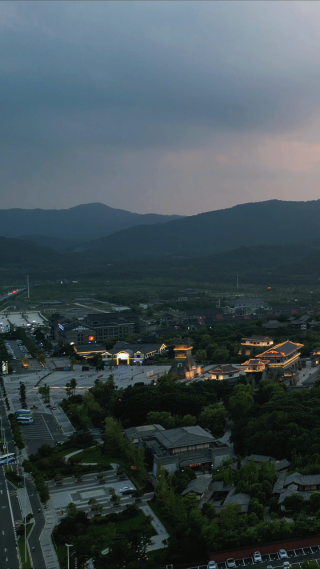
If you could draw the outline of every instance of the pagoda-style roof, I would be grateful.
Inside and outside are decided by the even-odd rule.
[[[205,373],[209,373],[211,374],[215,373],[234,373],[238,371],[242,371],[241,369],[233,367],[233,366],[229,364],[224,364],[226,365],[217,365],[212,368]]]
[[[286,341],[273,347],[258,355],[259,358],[272,357],[270,358],[279,357],[288,357],[292,355],[302,348],[304,344],[300,344],[289,341]]]
[[[247,367],[248,366],[257,366],[255,367],[261,366],[265,366],[266,362],[267,361],[263,361],[256,359],[251,359],[241,364],[241,366]]]

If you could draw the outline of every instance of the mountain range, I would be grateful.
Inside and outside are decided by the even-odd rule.
[[[93,249],[99,251],[108,251],[108,259],[129,259],[134,251],[139,253],[139,259],[154,257],[199,257],[230,250],[243,246],[248,247],[267,244],[275,247],[274,254],[277,255],[277,245],[295,243],[316,240],[320,240],[319,220],[320,216],[320,200],[305,202],[295,202],[271,200],[264,202],[242,204],[228,209],[213,211],[173,220],[168,223],[133,227],[85,244],[81,247],[82,251]]]
[[[209,212],[193,216],[164,220],[165,216],[132,214],[98,204],[89,204],[66,210],[50,210],[51,220],[58,216],[66,221],[58,226],[59,236],[49,235],[53,225],[48,225],[46,234],[44,224],[45,210],[9,210],[13,222],[13,212],[18,212],[18,218],[31,211],[37,212],[38,224],[27,226],[31,234],[25,233],[22,239],[0,237],[0,274],[26,274],[32,272],[36,278],[57,276],[96,277],[139,279],[146,277],[170,277],[174,279],[189,278],[218,282],[234,282],[236,273],[240,274],[243,282],[289,282],[307,282],[308,278],[317,283],[320,277],[320,230],[318,222],[320,211],[320,200],[309,202],[286,202],[271,200],[266,202],[244,204],[227,209]],[[115,221],[104,228],[97,210],[117,216],[120,211],[123,220],[126,214],[136,216],[144,222],[148,217],[150,224],[136,225],[93,240],[85,240],[86,235],[96,235],[115,226]],[[17,218],[11,228],[11,232],[17,229]],[[157,217],[161,222],[151,224]],[[76,221],[79,229],[76,233]],[[94,228],[96,219],[98,227]]]
[[[176,215],[144,214],[133,213],[125,210],[112,208],[104,204],[98,203],[89,203],[66,209],[55,209],[51,210],[37,209],[24,209],[16,208],[4,210],[0,210],[0,235],[13,238],[23,238],[42,243],[57,249],[64,249],[83,242],[100,238],[136,225],[155,224],[165,223],[180,217]]]

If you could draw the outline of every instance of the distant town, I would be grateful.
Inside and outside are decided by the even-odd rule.
[[[312,560],[317,551],[317,524],[320,501],[320,449],[315,435],[319,421],[317,409],[320,404],[320,312],[314,299],[308,304],[297,299],[290,303],[267,302],[263,298],[234,293],[224,300],[208,301],[206,291],[182,290],[171,300],[153,299],[135,304],[98,303],[92,296],[37,301],[37,289],[18,288],[4,298],[0,316],[2,450],[1,482],[9,491],[0,495],[4,511],[1,520],[12,537],[11,559],[17,542],[20,562],[35,567],[106,567],[142,565],[148,567],[228,567],[272,562],[295,557],[295,562]],[[193,530],[186,541],[186,526]]]

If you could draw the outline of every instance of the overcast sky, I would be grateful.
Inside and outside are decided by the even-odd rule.
[[[0,2],[0,208],[64,208],[95,201],[136,212],[174,213],[188,215],[232,206],[241,203],[277,198],[287,200],[312,200],[320,197],[320,2],[253,2],[163,1],[93,2],[31,2]]]

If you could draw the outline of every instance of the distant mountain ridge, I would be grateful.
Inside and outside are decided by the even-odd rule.
[[[320,241],[320,200],[305,202],[297,202],[270,200],[270,201],[242,204],[227,209],[213,211],[174,220],[164,224],[149,225],[133,227],[87,243],[81,247],[81,251],[92,250],[108,252],[108,259],[128,260],[134,251],[139,251],[139,260],[152,257],[202,257],[220,252],[233,250],[241,246],[251,247],[258,245],[269,245],[275,247],[273,254],[277,255],[276,246],[316,240]]]
[[[23,209],[19,208],[0,210],[0,235],[12,238],[20,238],[25,235],[35,241],[35,236],[51,237],[77,243],[100,238],[136,225],[164,223],[180,217],[176,215],[144,214],[133,213],[125,210],[112,208],[102,203],[89,203],[66,209]]]
[[[127,280],[128,284],[136,279],[164,278],[177,283],[182,280],[198,281],[235,284],[237,275],[241,283],[269,285],[280,284],[318,284],[320,279],[320,249],[309,242],[287,245],[278,245],[274,255],[274,248],[267,245],[248,247],[242,246],[234,250],[198,258],[191,257],[182,259],[166,257],[146,259],[138,263],[135,255],[124,263],[118,260],[112,264],[103,262],[106,256],[97,251],[90,251],[85,255],[78,256],[73,252],[62,253],[30,241],[0,237],[0,277],[23,278],[28,274],[32,279],[83,279],[102,278]]]

